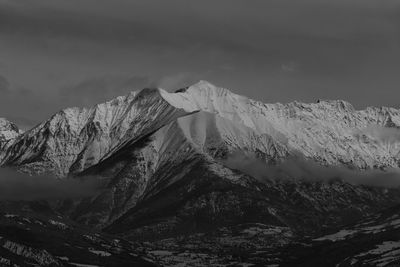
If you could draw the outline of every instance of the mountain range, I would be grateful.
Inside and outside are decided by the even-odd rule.
[[[350,103],[339,100],[318,100],[314,103],[266,104],[234,93],[202,80],[194,85],[171,92],[156,88],[146,88],[89,108],[66,108],[24,133],[6,119],[0,119],[0,164],[4,169],[17,171],[33,178],[46,176],[58,180],[76,180],[95,179],[100,185],[95,194],[79,198],[23,201],[2,201],[3,223],[0,219],[0,242],[5,256],[0,259],[9,265],[74,266],[76,252],[65,247],[68,242],[87,251],[96,251],[99,257],[115,257],[113,261],[95,261],[89,257],[82,258],[81,264],[95,264],[99,266],[129,266],[129,260],[143,264],[169,266],[205,266],[209,265],[236,266],[306,266],[354,266],[399,264],[400,251],[397,239],[397,206],[400,202],[400,109],[370,107],[357,111]],[[57,244],[57,251],[42,244],[43,230],[59,225],[59,238],[50,242]],[[79,236],[84,228],[95,232],[89,241],[74,240],[67,242],[69,236]],[[116,253],[113,238],[126,242],[122,253]],[[21,230],[31,234],[32,240],[21,240]],[[350,244],[356,244],[348,254],[341,251]],[[97,234],[104,243],[92,241]],[[102,246],[101,253],[92,246]],[[67,228],[75,234],[64,234]],[[43,223],[32,227],[35,220]]]

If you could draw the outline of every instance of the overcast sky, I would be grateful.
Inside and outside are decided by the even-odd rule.
[[[400,107],[400,0],[152,0],[0,0],[0,117],[6,117],[25,127],[45,119],[62,108],[70,106],[88,106],[146,86],[158,86],[170,90],[188,85],[202,79],[244,95],[266,102],[288,102],[296,100],[310,102],[320,98],[348,100],[358,108],[371,105]]]

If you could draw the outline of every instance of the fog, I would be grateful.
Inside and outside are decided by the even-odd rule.
[[[353,170],[345,166],[341,166],[325,167],[311,160],[303,159],[299,157],[294,157],[287,159],[281,163],[274,165],[266,164],[266,162],[258,158],[253,154],[245,153],[241,151],[237,151],[229,155],[227,159],[223,161],[224,165],[232,169],[236,169],[257,179],[263,181],[267,179],[297,179],[311,181],[315,181],[330,182],[334,180],[341,180],[353,184],[358,184],[383,187],[396,187],[400,186],[400,171],[396,169],[376,170]]]
[[[30,176],[26,174],[17,172],[7,168],[0,168],[0,200],[42,200],[63,199],[67,198],[71,199],[91,196],[97,193],[100,188],[100,181],[94,177],[72,178],[59,179],[55,177],[46,175]]]

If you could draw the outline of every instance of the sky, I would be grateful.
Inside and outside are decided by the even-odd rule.
[[[152,0],[0,0],[0,117],[8,118],[23,128],[28,128],[49,117],[60,109],[71,106],[89,106],[146,87],[161,87],[171,91],[204,80],[238,93],[268,103],[297,101],[314,102],[318,99],[341,99],[351,102],[357,109],[369,106],[400,106],[400,1],[395,0]]]

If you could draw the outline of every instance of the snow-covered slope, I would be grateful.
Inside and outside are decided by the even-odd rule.
[[[217,158],[223,157],[227,154],[239,150],[257,153],[265,159],[274,160],[278,160],[287,156],[287,149],[283,144],[269,135],[264,133],[260,133],[245,125],[222,117],[216,114],[203,111],[178,119],[178,124],[184,133],[186,138],[197,147],[200,151]]]

